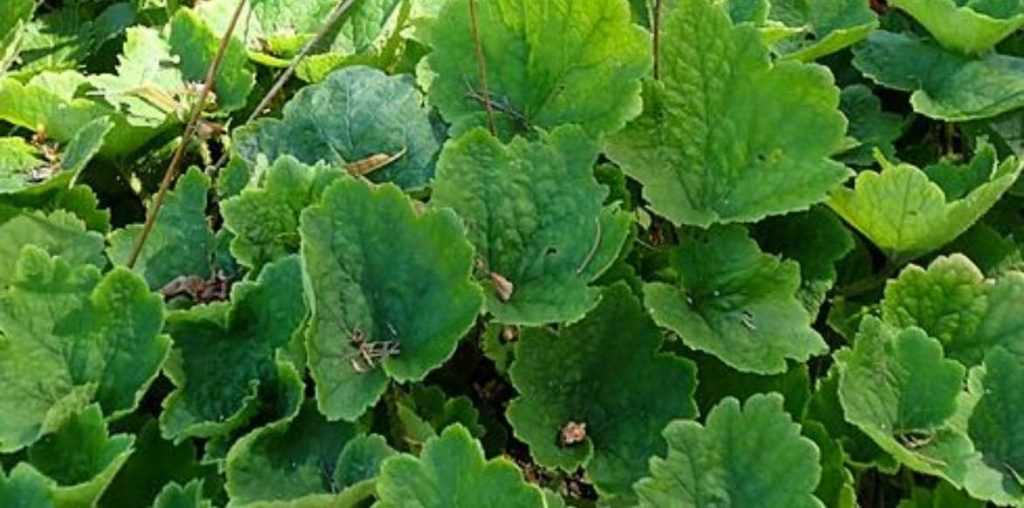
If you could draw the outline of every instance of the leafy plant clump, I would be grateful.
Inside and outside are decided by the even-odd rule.
[[[1024,505],[1024,186],[1024,0],[4,0],[0,12],[0,508],[970,508]]]

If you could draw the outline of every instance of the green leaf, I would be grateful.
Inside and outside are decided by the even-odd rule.
[[[213,508],[213,504],[204,498],[202,493],[203,489],[203,484],[202,480],[194,480],[189,482],[183,487],[176,483],[171,483],[164,487],[156,498],[153,504],[153,508]]]
[[[107,263],[103,253],[104,239],[102,235],[86,230],[83,222],[68,212],[58,210],[48,215],[41,212],[23,213],[0,225],[0,288],[6,288],[16,279],[16,265],[23,247],[32,245],[45,251],[52,256],[58,256],[71,266],[92,265],[102,269]]]
[[[138,26],[128,30],[123,53],[119,58],[117,74],[104,74],[90,77],[89,82],[93,84],[108,102],[124,115],[128,123],[135,126],[157,128],[168,122],[175,122],[178,111],[170,105],[155,101],[152,94],[161,93],[171,100],[185,91],[185,82],[175,56],[171,55],[171,46],[155,29]]]
[[[19,463],[8,476],[0,469],[0,505],[13,508],[55,508],[53,481],[47,478],[26,463]]]
[[[474,406],[472,400],[465,396],[448,398],[441,388],[434,386],[414,386],[409,394],[400,398],[395,404],[397,440],[408,444],[415,449],[450,425],[458,423],[464,426],[476,437],[482,436],[486,430],[479,422],[479,412]]]
[[[988,2],[981,0],[893,0],[892,5],[905,11],[923,25],[943,47],[966,54],[982,53],[991,49],[998,43],[1024,25],[1024,8],[1017,2]]]
[[[723,7],[708,0],[682,0],[664,22],[661,81],[650,82],[646,90],[644,115],[608,140],[607,155],[620,164],[628,175],[644,184],[644,195],[653,210],[674,223],[706,227],[716,223],[753,222],[768,216],[804,209],[825,199],[827,193],[848,178],[850,170],[827,158],[842,147],[846,123],[838,109],[839,93],[827,68],[791,61],[773,64],[756,28],[749,24],[733,25]]]
[[[236,236],[231,242],[231,252],[242,265],[257,270],[265,264],[292,253],[299,252],[299,217],[303,209],[319,200],[324,188],[344,174],[344,170],[324,165],[308,166],[287,155],[279,158],[265,174],[259,186],[245,189],[237,196],[221,202],[221,213],[224,219],[224,226]]]
[[[503,140],[514,134],[528,134],[535,128],[549,130],[563,124],[577,124],[593,135],[617,131],[642,111],[641,80],[651,69],[650,35],[632,23],[629,5],[625,0],[594,0],[583,3],[567,3],[554,0],[513,0],[478,2],[478,31],[488,77],[486,94],[481,88],[468,0],[450,0],[444,4],[437,17],[421,30],[420,38],[434,50],[427,57],[430,69],[438,75],[429,89],[431,102],[451,126],[452,135],[486,124],[485,103],[489,96]]]
[[[754,227],[753,235],[764,250],[797,261],[800,266],[801,287],[798,296],[810,314],[816,315],[828,292],[833,286],[837,278],[836,263],[843,259],[855,247],[852,235],[834,213],[824,207],[816,206],[809,211],[766,219]]]
[[[1000,163],[994,159],[987,170],[985,182],[970,190],[968,194],[958,199],[944,194],[942,187],[930,179],[927,173],[910,164],[895,164],[876,153],[882,172],[864,171],[858,175],[853,189],[845,187],[834,191],[828,204],[847,222],[866,236],[896,264],[908,261],[939,248],[953,240],[972,225],[991,208],[1014,182],[1024,166],[1013,156]]]
[[[106,423],[98,405],[91,405],[81,413],[72,416],[54,433],[44,437],[28,449],[28,463],[56,482],[54,489],[55,507],[60,508],[83,508],[94,506],[114,477],[132,453],[134,437],[125,434],[109,436]]]
[[[972,496],[1002,505],[1020,506],[1024,501],[1024,482],[1020,473],[1024,470],[1024,456],[1021,451],[1021,437],[1024,430],[1024,421],[1018,409],[1024,402],[1020,388],[1024,382],[1024,367],[1019,356],[997,346],[989,352],[984,361],[984,370],[979,372],[981,388],[980,397],[968,421],[967,432],[979,454],[972,461],[964,484]]]
[[[798,36],[786,38],[776,44],[776,50],[786,58],[804,61],[812,61],[839,51],[860,41],[878,26],[878,21],[871,8],[868,0],[836,0],[826,1],[804,0],[776,0],[771,3],[770,20],[779,22],[785,26],[801,29]]]
[[[0,75],[5,73],[18,54],[26,23],[30,22],[37,8],[37,3],[33,0],[11,0],[5,7],[4,15],[0,20]]]
[[[760,375],[736,371],[713,356],[695,352],[687,351],[686,357],[693,359],[697,366],[698,375],[696,397],[700,414],[707,414],[718,402],[729,396],[744,400],[755,394],[778,393],[785,397],[785,410],[797,419],[802,418],[811,396],[811,380],[807,365],[796,365],[783,373],[772,375]]]
[[[976,56],[967,56],[945,50],[931,43],[900,34],[876,30],[855,52],[854,66],[866,76],[886,87],[912,93],[911,102],[915,111],[931,118],[956,122],[989,118],[1024,106],[1024,59],[992,53]]]
[[[872,153],[877,149],[888,158],[895,158],[895,148],[893,143],[902,136],[906,120],[902,117],[894,113],[883,111],[881,101],[867,86],[858,84],[847,87],[842,90],[840,98],[840,108],[849,121],[848,135],[857,140],[858,145],[842,153],[839,157],[846,163],[861,166],[870,166],[876,163]]]
[[[387,459],[383,465],[377,488],[379,499],[377,508],[415,507],[420,508],[476,508],[499,505],[503,508],[544,508],[546,504],[540,489],[525,482],[519,469],[509,459],[501,458],[485,461],[482,447],[462,425],[453,425],[436,438],[429,440],[419,458],[404,454]]]
[[[846,420],[838,392],[840,376],[838,367],[831,367],[825,377],[817,380],[815,390],[807,407],[805,421],[821,422],[847,455],[845,461],[852,465],[863,468],[876,467],[881,471],[890,472],[899,468],[894,460],[877,446],[872,439]]]
[[[559,127],[534,142],[518,137],[506,146],[482,129],[476,129],[448,143],[442,154],[431,200],[432,205],[452,208],[466,223],[469,238],[476,248],[483,277],[493,289],[486,293],[486,309],[500,323],[532,325],[578,320],[598,303],[600,291],[589,286],[617,257],[630,231],[630,216],[615,205],[603,206],[609,190],[594,179],[594,170],[599,148],[579,126]]]
[[[897,508],[984,508],[986,504],[971,497],[965,493],[958,490],[947,482],[940,482],[932,491],[924,488],[914,487],[911,492],[911,498],[901,501]]]
[[[705,426],[691,421],[674,421],[664,431],[669,451],[666,458],[651,459],[651,476],[637,483],[636,490],[641,500],[640,506],[656,508],[766,507],[815,508],[824,506],[813,494],[820,477],[819,452],[812,441],[800,436],[800,428],[783,409],[783,399],[779,394],[754,395],[741,406],[736,398],[726,398],[709,413]]]
[[[301,271],[298,256],[291,256],[265,267],[257,280],[237,284],[233,287],[230,304],[217,303],[172,313],[168,319],[167,329],[175,341],[174,351],[164,371],[177,388],[164,402],[160,422],[164,437],[178,441],[186,437],[211,437],[225,434],[247,422],[256,410],[258,388],[273,381],[276,375],[275,352],[287,346],[303,321],[307,312],[302,293]]]
[[[856,484],[853,475],[846,465],[846,455],[840,443],[832,438],[824,426],[818,422],[805,420],[802,424],[803,435],[815,442],[819,450],[821,457],[822,472],[821,479],[815,492],[817,498],[824,501],[827,506],[838,508],[857,508]]]
[[[516,358],[510,370],[511,379],[520,395],[509,404],[507,416],[517,437],[529,445],[531,455],[538,464],[571,472],[582,466],[600,493],[615,495],[629,494],[631,485],[643,475],[648,457],[666,451],[658,433],[672,419],[697,417],[697,410],[693,395],[696,384],[696,369],[693,363],[669,353],[658,353],[664,337],[625,284],[618,283],[606,289],[601,303],[587,318],[556,333],[543,329],[526,329],[516,346]],[[567,442],[562,434],[572,425],[584,425],[584,435],[576,442]]]
[[[0,426],[0,451],[15,451],[36,441],[43,435],[56,429],[68,415],[82,408],[90,400],[98,401],[106,414],[115,416],[132,411],[163,363],[170,346],[168,337],[159,334],[163,323],[163,305],[160,297],[149,292],[141,279],[123,269],[117,269],[102,276],[96,267],[89,265],[72,266],[60,258],[51,258],[44,250],[30,246],[22,250],[11,287],[0,294],[0,412],[7,415]]]
[[[159,289],[178,277],[194,275],[204,278],[209,277],[215,242],[214,235],[206,218],[207,194],[210,184],[209,178],[198,168],[193,167],[178,180],[173,191],[168,193],[154,227],[135,264],[134,271],[143,276],[152,288]],[[143,227],[140,223],[114,231],[110,236],[107,254],[115,265],[125,266]]]
[[[308,165],[323,161],[335,166],[343,166],[378,155],[398,158],[389,164],[370,173],[367,177],[376,182],[392,182],[406,189],[421,189],[432,179],[440,144],[423,103],[423,99],[409,76],[388,76],[380,71],[366,67],[350,67],[332,73],[324,82],[303,88],[285,105],[282,119],[264,118],[242,127],[235,132],[235,150],[252,166],[262,154],[270,163],[283,155],[291,155]]]
[[[218,51],[221,39],[203,20],[196,11],[188,8],[179,9],[170,23],[170,33],[168,41],[171,53],[180,59],[180,67],[183,80],[193,82],[204,82],[209,67]],[[236,38],[232,38],[226,48],[214,86],[217,106],[221,111],[228,112],[238,110],[246,105],[246,101],[255,84],[255,74],[249,64],[244,44]]]
[[[961,474],[958,467],[971,452],[971,442],[949,422],[958,408],[957,399],[962,390],[965,368],[958,362],[944,358],[941,343],[918,328],[896,329],[873,317],[867,317],[862,322],[853,349],[846,348],[836,353],[835,358],[840,371],[839,395],[847,420],[867,434],[884,450],[911,469],[956,481]]]
[[[912,265],[903,270],[898,278],[887,283],[881,314],[885,321],[897,327],[917,326],[942,343],[947,355],[968,366],[980,364],[990,349],[999,346],[1024,358],[1024,274],[1011,272],[996,280],[986,279],[970,260],[958,253],[949,257],[939,257],[925,269]]]
[[[761,374],[777,374],[787,370],[786,359],[803,362],[814,355],[826,353],[828,349],[821,337],[811,328],[812,317],[796,297],[800,284],[800,266],[795,261],[784,261],[763,253],[742,226],[727,226],[693,234],[673,254],[673,265],[681,277],[675,285],[661,282],[648,283],[644,287],[645,304],[656,322],[678,334],[687,346],[710,353],[737,370]]]
[[[106,117],[101,117],[83,126],[58,155],[57,161],[49,162],[40,150],[19,138],[0,138],[0,166],[4,174],[0,174],[0,193],[20,193],[37,195],[55,189],[71,187],[94,156],[100,151],[106,136],[113,128],[113,123]],[[40,172],[44,181],[36,182],[35,172]]]
[[[345,422],[327,422],[310,400],[294,420],[280,422],[263,428],[242,438],[230,451],[227,461],[227,489],[233,506],[244,506],[256,501],[292,501],[316,494],[338,494],[347,488],[377,475],[376,471],[368,471],[364,474],[342,478],[367,463],[365,459],[369,459],[371,469],[379,467],[379,457],[348,450],[363,431],[358,425]]]
[[[448,210],[417,211],[397,187],[390,185],[376,187],[351,178],[335,182],[325,191],[321,203],[306,209],[301,216],[303,275],[313,312],[307,343],[310,370],[315,381],[319,408],[330,419],[355,420],[380,398],[391,378],[404,382],[421,380],[453,354],[459,340],[472,326],[481,308],[482,292],[471,279],[472,249],[455,214]],[[361,359],[356,339],[369,344],[378,343],[398,349],[371,363]]]
[[[129,124],[123,116],[106,104],[85,97],[84,91],[90,79],[74,71],[65,71],[60,73],[45,72],[35,76],[25,84],[10,78],[0,80],[0,120],[35,131],[44,132],[47,137],[62,143],[69,143],[90,124],[103,117],[110,117],[115,127],[106,135],[101,152],[105,156],[116,157],[128,154],[152,139],[159,131],[153,127],[141,127]]]

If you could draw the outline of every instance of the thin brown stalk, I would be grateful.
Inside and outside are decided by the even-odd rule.
[[[351,7],[356,0],[343,0],[336,5],[321,28],[313,38],[308,41],[285,69],[278,74],[273,85],[264,96],[256,107],[250,114],[245,123],[249,123],[261,116],[271,102],[277,98],[296,71],[299,65],[330,31],[337,22]],[[210,168],[210,172],[215,172],[226,163],[230,152],[224,151],[218,159]]]
[[[158,192],[155,197],[140,236],[136,240],[128,260],[127,266],[132,269],[137,261],[146,242],[152,231],[169,188],[179,173],[179,168],[183,160],[185,151],[195,133],[207,100],[210,94],[235,28],[245,5],[246,0],[239,0],[238,4],[227,29],[220,42],[218,50],[208,69],[203,86],[196,102],[193,106],[190,117],[180,142],[165,173]]]
[[[653,77],[657,80],[660,76],[660,34],[661,22],[662,4],[662,0],[654,0],[654,4],[652,16],[653,52]]]
[[[471,23],[471,31],[475,46],[475,50],[479,73],[481,93],[486,99],[484,105],[486,111],[488,124],[489,129],[492,135],[497,135],[495,120],[487,83],[487,68],[480,36],[476,0],[468,0]]]

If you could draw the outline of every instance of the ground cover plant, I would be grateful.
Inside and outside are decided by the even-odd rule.
[[[572,507],[717,508],[970,508],[1024,505],[1024,188],[1024,0],[4,0],[0,5],[0,508],[549,508]]]

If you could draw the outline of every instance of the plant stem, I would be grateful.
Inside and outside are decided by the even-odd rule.
[[[198,98],[192,109],[191,116],[180,142],[165,173],[159,189],[140,235],[136,240],[126,266],[133,269],[139,257],[146,241],[151,233],[166,196],[167,192],[177,175],[186,150],[195,132],[210,93],[241,13],[247,0],[239,0],[238,4],[227,29],[220,42],[218,50],[208,69],[206,77]]]
[[[471,23],[471,31],[475,46],[475,50],[479,73],[481,92],[486,99],[484,103],[487,116],[488,126],[492,135],[497,136],[496,127],[492,105],[487,83],[487,72],[485,59],[480,36],[476,0],[468,0]]]
[[[321,41],[336,23],[351,7],[356,0],[343,0],[338,3],[315,36],[306,43],[288,65],[277,77],[274,83],[255,108],[250,114],[245,123],[249,123],[261,116],[270,103],[279,95],[295,72],[298,66]],[[226,150],[210,168],[208,172],[215,172],[226,163],[230,154]]]
[[[654,0],[654,4],[652,16],[653,53],[653,76],[656,81],[660,76],[660,31],[662,4],[663,0]]]

